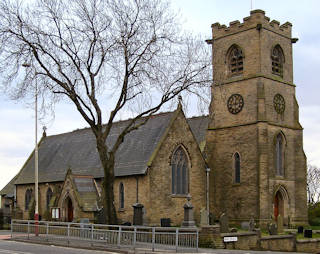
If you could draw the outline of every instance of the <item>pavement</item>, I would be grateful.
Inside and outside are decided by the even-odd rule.
[[[0,240],[6,240],[11,239],[11,231],[5,230],[0,230]]]
[[[87,250],[87,253],[91,253],[95,251],[100,252],[109,253],[148,254],[160,253],[167,254],[176,253],[174,249],[156,249],[154,253],[150,248],[138,247],[134,248],[131,246],[129,246],[118,248],[116,246],[112,246],[106,245],[100,242],[95,242],[79,240],[71,240],[64,238],[60,238],[48,239],[43,237],[35,236],[30,235],[29,239],[24,235],[19,235],[21,236],[15,234],[13,239],[11,239],[11,232],[7,230],[0,230],[0,245],[1,247],[1,242],[15,242],[18,244],[33,244],[36,246],[41,246],[48,249],[59,246],[59,248],[63,248],[67,247],[77,249],[83,251]],[[199,248],[198,253],[219,254],[260,254],[264,253],[275,254],[288,254],[288,252],[255,251],[247,250],[244,251],[240,250],[216,249],[209,249]],[[196,253],[196,249],[180,249],[179,247],[178,252],[181,253]],[[298,254],[298,252],[289,252],[292,254]],[[2,252],[0,247],[0,253],[9,253],[7,252]],[[8,252],[10,253],[18,253],[20,252]],[[29,254],[34,252],[28,252]],[[8,240],[6,241],[1,241],[2,240]]]

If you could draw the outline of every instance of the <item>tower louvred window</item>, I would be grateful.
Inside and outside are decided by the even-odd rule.
[[[235,75],[240,74],[243,72],[243,53],[241,49],[237,46],[233,46],[229,52],[229,70],[231,75]]]
[[[282,50],[280,46],[278,45],[273,48],[271,57],[272,61],[272,70],[273,74],[274,74],[278,75],[282,77],[283,73],[283,66],[284,58]]]

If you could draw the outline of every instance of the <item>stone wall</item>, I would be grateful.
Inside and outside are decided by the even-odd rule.
[[[309,240],[297,240],[296,245],[296,251],[298,252],[315,253],[319,253],[320,247],[320,239],[311,239]]]
[[[258,244],[259,236],[254,232],[245,232],[243,233],[239,233],[235,234],[233,233],[229,233],[221,234],[221,236],[222,238],[230,236],[236,236],[238,240],[235,242],[225,242],[226,249],[234,249],[249,250],[256,249],[258,248]]]
[[[278,235],[274,236],[262,237],[260,241],[260,246],[262,250],[277,251],[295,251],[295,244],[296,240],[294,235]]]
[[[32,202],[34,199],[34,184],[27,184],[23,185],[17,185],[16,192],[16,197],[17,207],[21,210],[23,215],[23,219],[29,219],[29,211],[25,209],[25,194],[27,189],[31,189],[32,191]],[[47,209],[46,204],[47,204],[46,195],[47,191],[49,187],[51,188],[53,192],[57,189],[62,185],[62,182],[58,182],[56,183],[39,183],[39,215],[43,216]]]
[[[200,223],[200,210],[206,206],[206,179],[205,164],[198,146],[181,110],[176,119],[172,124],[156,155],[148,172],[150,188],[150,192],[144,194],[150,197],[149,203],[145,206],[150,225],[160,225],[160,218],[170,218],[173,225],[181,225],[182,221],[183,221],[184,211],[183,207],[186,202],[186,195],[176,195],[172,194],[171,169],[171,156],[179,145],[186,151],[189,161],[189,178],[189,192],[192,197],[191,203],[194,205],[194,216],[197,223]]]

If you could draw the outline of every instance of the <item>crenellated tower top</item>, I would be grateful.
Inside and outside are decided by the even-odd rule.
[[[292,25],[289,21],[281,25],[279,21],[275,20],[270,21],[269,17],[265,16],[265,11],[257,9],[250,12],[250,16],[244,18],[242,23],[238,20],[230,22],[228,27],[219,23],[215,23],[211,25],[213,38],[214,40],[225,36],[231,35],[235,33],[242,32],[249,29],[255,28],[259,29],[264,28],[279,34],[283,36],[291,39],[291,31]]]

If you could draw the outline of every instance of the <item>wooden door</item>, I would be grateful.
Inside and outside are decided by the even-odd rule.
[[[275,220],[276,220],[279,214],[279,197],[278,192],[275,196],[274,203],[274,216]]]
[[[73,220],[73,207],[71,199],[69,197],[68,201],[68,205],[67,207],[68,211],[67,214],[68,218],[68,222],[72,222]]]

